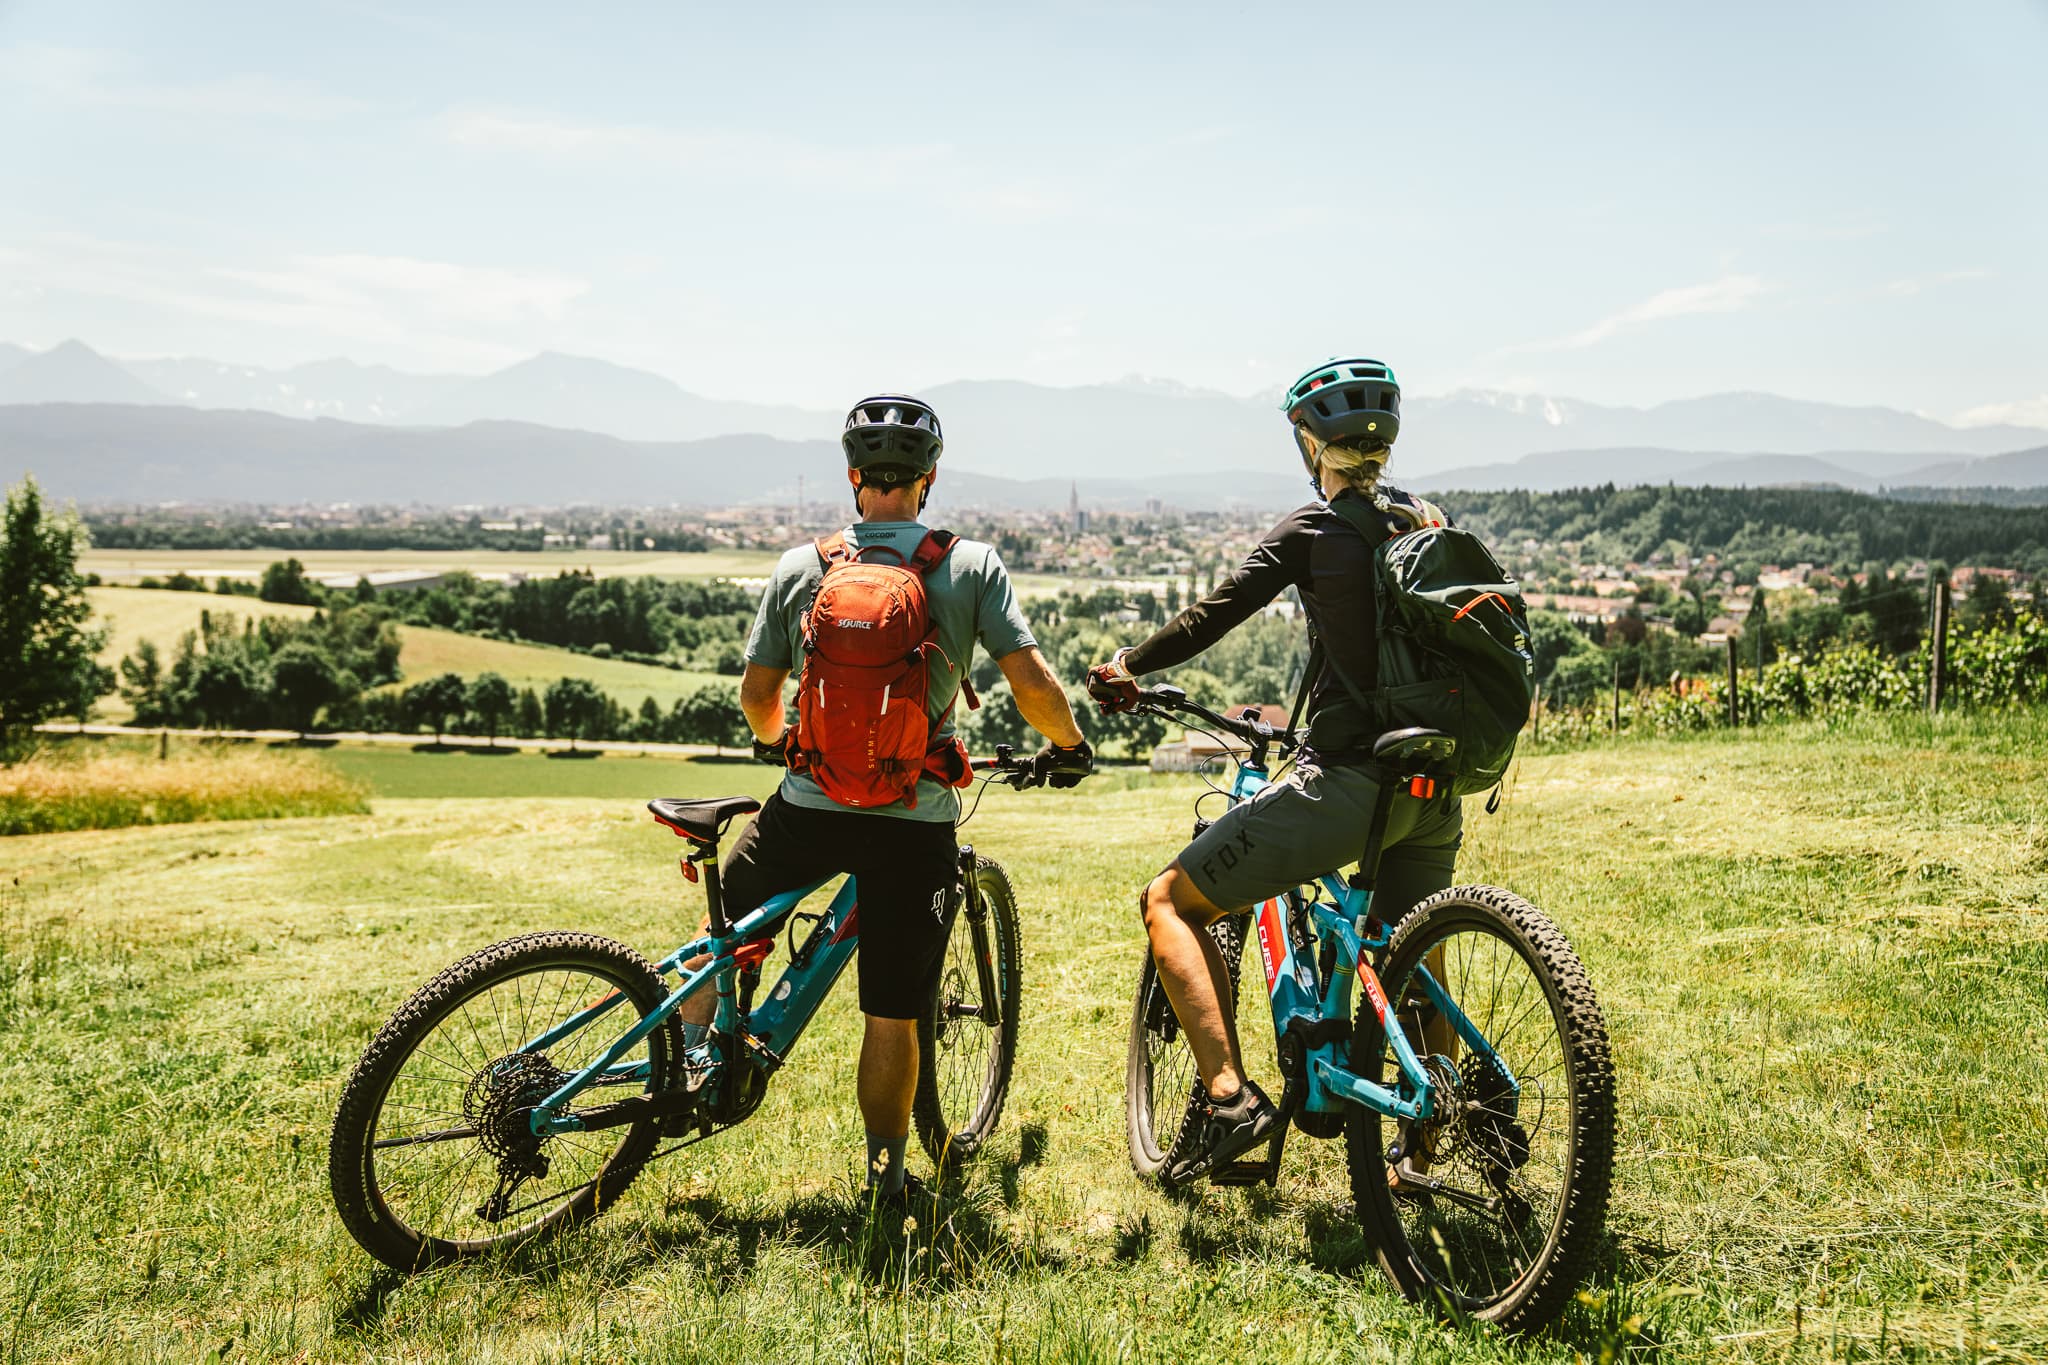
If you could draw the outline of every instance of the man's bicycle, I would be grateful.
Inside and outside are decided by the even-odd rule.
[[[1217,1185],[1275,1184],[1289,1127],[1313,1138],[1346,1136],[1354,1206],[1386,1274],[1400,1292],[1517,1331],[1545,1324],[1570,1300],[1594,1255],[1608,1202],[1613,1152],[1613,1075],[1606,1032],[1588,975],[1562,932],[1541,910],[1500,887],[1456,886],[1425,898],[1391,927],[1373,914],[1371,898],[1389,810],[1397,790],[1433,797],[1457,745],[1439,732],[1411,728],[1381,736],[1373,751],[1384,778],[1357,875],[1335,873],[1210,925],[1228,969],[1231,998],[1222,1001],[1236,1037],[1240,966],[1247,942],[1255,938],[1284,1086],[1281,1124],[1262,1159],[1240,1160],[1209,1175]],[[1139,978],[1127,1057],[1127,1114],[1132,1164],[1141,1176],[1160,1178],[1200,1088],[1192,1057],[1148,953]],[[1191,702],[1178,687],[1141,691],[1138,710],[1192,719],[1243,744],[1227,800],[1249,800],[1269,782],[1273,754],[1284,761],[1298,746],[1297,735],[1259,722],[1256,710],[1227,718]],[[1366,997],[1353,1018],[1353,982]]]
[[[826,881],[778,896],[731,919],[719,895],[718,844],[729,821],[760,808],[756,799],[739,797],[648,802],[654,817],[690,843],[679,870],[707,891],[709,929],[655,964],[625,944],[589,933],[550,931],[517,936],[472,953],[428,981],[380,1028],[343,1087],[330,1146],[330,1183],[343,1224],[371,1255],[402,1272],[501,1249],[579,1223],[612,1206],[650,1161],[741,1123],[753,1110],[858,947],[858,888],[850,876],[822,912],[800,913],[796,907]],[[918,1026],[920,1069],[913,1111],[918,1137],[942,1171],[972,1157],[1000,1120],[1014,1060],[1020,980],[1017,910],[1003,867],[962,845],[938,992]],[[703,1042],[686,1048],[677,1007],[703,989],[717,992],[715,1017]],[[1031,765],[1000,745],[995,758],[976,761],[988,780],[1027,786]],[[763,961],[786,934],[789,965],[758,1002]]]

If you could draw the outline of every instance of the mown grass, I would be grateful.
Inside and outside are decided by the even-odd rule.
[[[1130,898],[1185,834],[1191,782],[1139,782],[1070,793],[991,794],[965,836],[1009,866],[1025,913],[1026,1018],[1016,1085],[1000,1136],[943,1223],[911,1232],[902,1252],[849,1237],[860,1127],[850,1084],[858,1022],[848,990],[831,1001],[749,1126],[660,1163],[592,1229],[504,1260],[403,1280],[378,1273],[337,1226],[325,1190],[325,1138],[338,1083],[374,1026],[433,968],[497,937],[544,925],[594,928],[653,952],[675,941],[702,904],[673,874],[673,840],[626,800],[378,800],[374,814],[333,820],[84,833],[10,841],[0,893],[0,1104],[0,1320],[0,1350],[20,1359],[190,1359],[210,1352],[309,1359],[1356,1360],[1976,1360],[2048,1358],[2048,1071],[2040,1062],[2048,961],[2048,753],[1991,752],[1877,732],[1825,742],[1639,743],[1524,759],[1502,816],[1472,815],[1462,876],[1513,885],[1552,910],[1591,967],[1617,1048],[1621,1130],[1612,1232],[1589,1296],[1552,1334],[1520,1342],[1433,1321],[1384,1289],[1349,1218],[1340,1146],[1297,1140],[1278,1191],[1210,1191],[1182,1206],[1135,1184],[1122,1152],[1122,1053],[1139,943]]]
[[[485,672],[499,672],[516,688],[530,687],[539,692],[561,677],[585,677],[630,710],[651,696],[664,709],[705,684],[736,685],[732,677],[603,658],[549,646],[502,641],[440,629],[402,625],[400,664],[406,685],[449,671],[470,678]],[[310,617],[315,609],[212,594],[110,587],[88,589],[97,619],[113,627],[100,660],[112,668],[143,639],[152,639],[167,657],[182,634],[198,630],[201,612],[230,613],[244,619],[254,616]],[[110,694],[99,705],[99,714],[119,720],[133,713],[118,694]]]
[[[81,569],[111,581],[133,580],[145,576],[165,577],[180,571],[200,577],[230,576],[256,581],[268,565],[295,556],[312,574],[366,574],[402,570],[429,572],[476,571],[516,571],[548,577],[563,571],[588,571],[602,577],[641,575],[681,578],[767,575],[778,552],[749,550],[690,553],[568,550],[500,551],[475,549],[440,551],[392,550],[144,550],[92,548],[81,557]]]
[[[365,784],[378,797],[499,799],[528,797],[541,793],[556,797],[602,797],[628,802],[660,796],[693,797],[745,793],[763,797],[774,787],[778,775],[767,767],[731,754],[726,759],[643,756],[610,751],[582,759],[552,758],[540,752],[438,753],[381,746],[343,745],[326,752],[336,768]]]
[[[237,749],[209,752],[191,747],[163,761],[146,752],[65,746],[49,749],[23,762],[0,768],[0,836],[199,822],[364,814],[369,809],[367,787],[311,756]]]

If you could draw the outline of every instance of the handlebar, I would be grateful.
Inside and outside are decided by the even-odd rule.
[[[1014,746],[999,743],[995,748],[995,757],[971,759],[969,764],[970,770],[990,772],[989,780],[1002,782],[1019,790],[1023,790],[1031,778],[1032,764],[1030,758],[1016,758]]]
[[[1162,715],[1180,714],[1197,718],[1214,727],[1245,741],[1262,760],[1267,747],[1275,747],[1284,759],[1300,746],[1301,737],[1292,729],[1277,729],[1259,719],[1257,708],[1247,707],[1236,717],[1224,716],[1189,699],[1183,689],[1169,684],[1153,688],[1139,689],[1136,709]]]

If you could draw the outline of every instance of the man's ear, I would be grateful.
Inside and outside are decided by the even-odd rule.
[[[849,467],[846,471],[847,482],[856,489],[860,488],[861,479],[858,471]]]

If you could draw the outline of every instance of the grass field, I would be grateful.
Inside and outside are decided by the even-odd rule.
[[[714,674],[668,669],[536,645],[517,644],[437,629],[401,625],[401,665],[408,683],[450,671],[469,677],[488,671],[500,672],[515,688],[531,687],[540,692],[559,677],[586,677],[629,709],[637,709],[644,698],[653,697],[663,708],[704,684],[719,681],[734,687],[735,680]],[[87,590],[98,619],[111,622],[113,628],[101,661],[113,666],[143,638],[153,639],[167,654],[182,633],[197,629],[201,612],[231,612],[238,616],[310,616],[313,608],[267,603],[257,599],[149,589],[102,587]],[[117,694],[102,700],[99,714],[117,720],[130,713]]]
[[[337,1085],[373,1029],[435,967],[503,935],[551,925],[593,929],[656,952],[696,922],[702,895],[674,875],[675,840],[628,799],[377,799],[371,816],[28,837],[1,842],[0,1104],[0,1348],[8,1359],[335,1359],[1566,1361],[1612,1349],[1659,1360],[2048,1360],[2048,1070],[2040,1062],[2048,987],[2048,748],[2039,718],[1636,744],[1525,758],[1503,814],[1472,817],[1461,876],[1510,884],[1551,909],[1592,969],[1615,1043],[1621,1103],[1613,1234],[1590,1298],[1551,1335],[1517,1343],[1434,1323],[1384,1289],[1349,1221],[1340,1147],[1297,1140],[1277,1192],[1210,1190],[1185,1208],[1136,1185],[1124,1163],[1121,1084],[1129,995],[1140,951],[1130,893],[1185,835],[1193,784],[1177,780],[989,797],[965,836],[1009,865],[1024,913],[1023,1053],[1003,1128],[971,1180],[948,1255],[875,1271],[846,1245],[860,1132],[850,1077],[858,1022],[848,990],[833,999],[749,1126],[656,1165],[603,1220],[541,1251],[402,1281],[376,1273],[337,1225],[325,1189],[325,1146]],[[678,795],[759,788],[748,768],[674,762]]]
[[[64,745],[16,764],[0,767],[0,836],[204,821],[266,819],[367,813],[369,786],[306,754],[184,745],[175,759],[160,761],[149,745]]]
[[[534,796],[602,798],[632,807],[656,796],[688,797],[745,793],[763,797],[773,788],[778,774],[748,757],[728,759],[660,757],[613,753],[587,759],[562,759],[531,752],[495,754],[413,752],[400,748],[349,745],[327,751],[325,759],[348,776],[368,786],[378,797],[496,799]]]
[[[717,551],[690,554],[622,551],[553,550],[528,552],[476,550],[432,551],[131,550],[90,549],[80,560],[81,571],[98,573],[108,583],[131,582],[145,576],[164,577],[179,571],[209,580],[220,575],[256,581],[269,564],[294,556],[313,574],[362,574],[402,570],[431,572],[472,571],[522,571],[531,576],[550,576],[566,570],[587,570],[599,576],[645,576],[692,578],[765,576],[778,555],[767,551]]]

